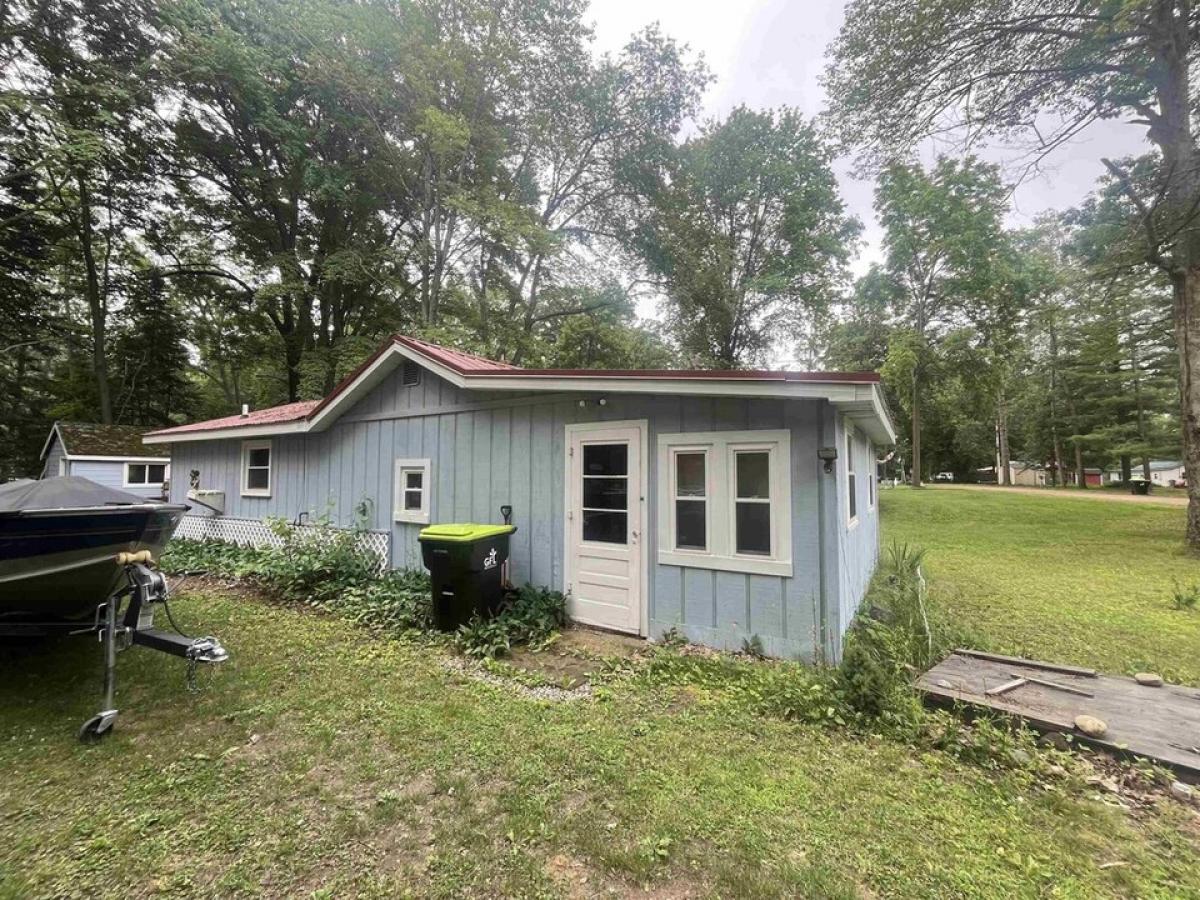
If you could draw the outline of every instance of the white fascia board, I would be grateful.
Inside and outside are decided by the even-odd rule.
[[[263,424],[251,426],[234,426],[211,430],[157,435],[144,435],[142,439],[144,444],[151,445],[195,442],[202,441],[264,437],[307,432],[309,423],[305,420],[296,420],[288,422]]]
[[[64,455],[65,458],[71,461],[100,462],[124,462],[158,464],[169,464],[171,458],[162,456],[152,457],[118,456],[88,455]]]
[[[405,359],[411,360],[458,388],[473,390],[575,392],[608,392],[625,394],[682,395],[792,399],[822,399],[838,404],[876,403],[879,420],[872,436],[885,443],[894,442],[894,435],[877,394],[878,385],[852,382],[837,382],[699,378],[596,377],[533,375],[514,370],[513,374],[464,375],[401,344],[393,344],[330,403],[311,419],[273,425],[227,428],[210,431],[143,437],[146,444],[199,441],[325,431],[348,409],[376,387]]]
[[[62,441],[61,435],[59,432],[59,423],[56,421],[52,426],[52,428],[44,444],[39,458],[44,460],[52,443],[53,439],[57,436],[60,443],[63,447],[65,458],[67,449],[65,445]]]
[[[862,390],[852,399],[831,399],[832,405],[871,437],[874,442],[881,445],[894,444],[896,439],[896,431],[883,403],[881,388],[877,385],[858,385]]]

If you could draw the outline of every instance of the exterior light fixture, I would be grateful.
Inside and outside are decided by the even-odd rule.
[[[818,457],[824,464],[824,472],[832,475],[834,464],[838,457],[838,452],[837,447],[827,446],[819,449],[818,453]]]

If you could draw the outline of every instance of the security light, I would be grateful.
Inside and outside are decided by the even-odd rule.
[[[818,458],[824,462],[824,472],[830,475],[833,471],[834,463],[838,457],[838,451],[836,446],[827,446],[819,449],[818,454]]]

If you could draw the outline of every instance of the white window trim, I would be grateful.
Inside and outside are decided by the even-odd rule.
[[[274,463],[273,442],[267,438],[266,440],[247,440],[242,442],[240,483],[242,496],[251,497],[270,497],[274,483],[273,475]],[[258,449],[267,449],[269,453],[267,470],[268,482],[266,489],[252,488],[248,487],[249,459],[249,452]]]
[[[869,512],[874,512],[877,503],[878,485],[878,463],[875,448],[872,442],[868,438],[865,442],[868,471],[867,475],[868,497],[868,504],[867,508]]]
[[[170,477],[170,465],[164,461],[160,460],[156,462],[148,462],[140,460],[133,460],[131,461],[126,461],[123,466],[123,488],[135,487],[148,488],[161,487]],[[152,465],[160,465],[164,466],[164,476],[162,481],[157,482],[153,481],[137,482],[132,482],[129,477],[130,471],[130,467],[136,465],[144,466],[148,467]]]
[[[431,460],[427,459],[396,459],[394,464],[393,521],[423,524],[428,524],[430,520]],[[404,490],[405,474],[413,471],[422,472],[421,506],[420,510],[404,510]]]
[[[856,449],[855,430],[850,424],[846,422],[844,437],[845,441],[846,457],[844,469],[845,476],[844,480],[846,496],[844,508],[846,513],[847,531],[851,531],[857,528],[861,518],[858,512],[858,496],[853,496],[853,513],[851,504],[852,500],[852,494],[856,494],[857,490],[858,474],[857,470],[853,465],[853,456]],[[849,478],[852,473],[855,477],[855,483],[853,489]]]
[[[711,554],[713,547],[714,523],[713,509],[716,492],[715,487],[712,444],[702,443],[695,444],[681,443],[667,446],[667,462],[663,471],[667,480],[666,527],[666,542],[660,541],[660,546],[677,555],[690,557],[694,556],[703,558]],[[705,537],[706,549],[684,548],[675,547],[677,487],[675,457],[682,453],[703,453],[705,462]],[[695,497],[691,502],[700,499]]]
[[[790,432],[786,430],[762,430],[695,433],[662,434],[658,436],[657,473],[659,508],[657,527],[657,562],[661,564],[723,571],[791,577],[793,573],[791,531],[793,511],[791,484]],[[769,452],[772,553],[768,556],[735,553],[736,490],[734,462],[736,451]],[[674,508],[675,476],[673,458],[677,452],[707,450],[707,551],[674,549]]]

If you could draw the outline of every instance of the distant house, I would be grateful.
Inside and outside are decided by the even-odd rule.
[[[1183,461],[1173,460],[1150,460],[1150,479],[1153,484],[1172,486],[1186,481]],[[1105,472],[1105,483],[1120,483],[1123,479],[1121,470],[1117,468]],[[1143,466],[1139,463],[1135,463],[1131,469],[1132,478],[1139,479],[1143,477]]]
[[[1047,486],[1047,473],[1045,468],[1042,464],[1024,461],[1010,461],[1009,465],[1010,477],[1009,483],[1013,485],[1030,486]]]
[[[360,510],[392,568],[422,567],[417,534],[426,523],[497,522],[504,508],[517,526],[509,562],[512,581],[547,585],[570,594],[570,613],[581,623],[656,638],[675,629],[694,641],[735,650],[756,634],[771,655],[836,659],[879,557],[876,450],[895,442],[877,374],[758,371],[630,371],[525,369],[397,335],[322,401],[300,402],[146,434],[149,447],[171,446],[178,477],[171,482],[171,499],[193,504],[180,533],[248,541],[261,539],[263,516],[303,519],[327,514],[337,526],[352,525]]]
[[[70,475],[84,477],[101,484],[149,497],[161,497],[170,476],[170,445],[147,446],[142,443],[142,436],[152,429],[135,426],[56,422],[49,433],[41,453],[43,478]]]

